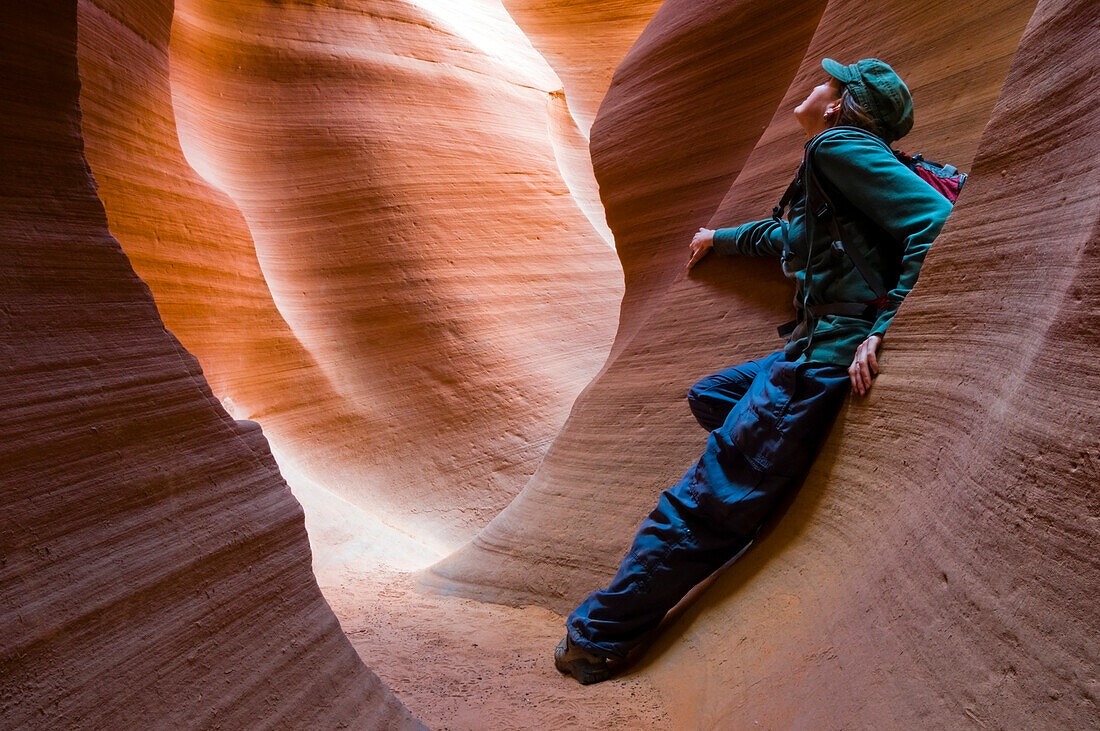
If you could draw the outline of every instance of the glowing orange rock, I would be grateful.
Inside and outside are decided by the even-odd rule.
[[[106,36],[116,30],[102,10],[82,42],[89,150],[113,228],[160,302],[168,325],[201,360],[217,394],[237,416],[259,420],[299,494],[333,492],[428,546],[438,556],[458,545],[506,504],[533,470],[577,393],[601,365],[613,335],[622,283],[585,149],[586,143],[556,90],[561,83],[502,11],[476,5],[402,6],[390,17],[364,6],[341,10],[305,6],[177,2],[171,49],[171,88],[166,46],[157,50],[157,69],[126,63]],[[120,103],[137,106],[126,114],[115,113]]]

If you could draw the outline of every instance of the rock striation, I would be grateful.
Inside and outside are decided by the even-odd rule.
[[[788,318],[787,296],[773,262],[710,259],[688,277],[682,274],[687,241],[698,225],[728,225],[766,216],[793,172],[800,154],[800,135],[789,111],[821,77],[820,58],[886,57],[913,84],[918,127],[904,145],[970,168],[973,177],[887,338],[880,377],[868,400],[851,398],[808,480],[770,532],[672,625],[639,667],[670,689],[675,719],[689,728],[756,722],[773,726],[934,725],[1081,727],[1096,722],[1097,621],[1092,599],[1100,574],[1094,551],[1100,454],[1096,434],[1097,234],[1100,211],[1100,130],[1085,101],[1096,93],[1097,7],[1084,1],[865,4],[835,0],[797,3],[781,21],[771,3],[665,3],[619,68],[592,128],[592,159],[628,281],[619,332],[607,366],[583,394],[529,485],[470,545],[432,568],[425,582],[492,601],[542,604],[564,612],[611,576],[640,519],[701,450],[703,439],[681,399],[698,376],[777,348],[773,326]],[[698,45],[680,40],[697,26],[732,41],[728,52],[754,60],[714,73],[725,53],[691,54]],[[725,157],[716,155],[698,117],[711,123],[712,137],[730,136]]]
[[[1097,335],[1100,330],[1100,124],[1095,113],[1100,16],[1095,0],[883,0],[663,0],[315,0],[84,0],[0,8],[0,226],[5,252],[0,294],[0,726],[420,727],[359,657],[318,589],[300,508],[283,476],[306,504],[318,565],[343,561],[362,575],[325,584],[350,616],[360,652],[419,667],[388,669],[422,704],[446,691],[434,720],[488,718],[526,677],[547,679],[502,716],[499,725],[538,726],[540,702],[571,723],[604,703],[622,723],[644,727],[808,726],[1089,728],[1097,724],[1098,542]],[[774,325],[789,318],[789,292],[774,262],[711,258],[687,275],[685,249],[693,231],[766,216],[795,170],[803,137],[789,112],[822,77],[820,58],[885,57],[913,86],[918,125],[903,146],[971,171],[966,190],[890,332],[872,395],[848,402],[807,481],[748,552],[673,616],[626,684],[581,703],[547,658],[517,653],[549,636],[549,621],[609,579],[644,513],[696,457],[704,441],[682,398],[698,376],[777,348]],[[407,574],[366,576],[373,539],[393,550],[445,558],[419,577],[439,595],[412,597]],[[612,700],[658,686],[640,715]],[[507,675],[491,702],[457,697]],[[439,616],[454,601],[454,618],[415,630],[416,618]],[[438,657],[447,677],[427,678],[423,657]],[[479,687],[464,676],[497,658]],[[405,601],[400,622],[376,613]],[[533,608],[487,607],[460,597]],[[416,640],[393,641],[395,625]]]
[[[617,67],[662,3],[658,0],[557,0],[553,2],[542,0],[504,0],[503,5],[534,46],[547,60],[563,83],[564,96],[570,100],[570,107],[580,129],[586,138]]]
[[[576,148],[580,134],[552,143],[550,111],[561,82],[497,3],[363,2],[331,5],[178,0],[172,36],[172,88],[180,140],[191,165],[232,199],[247,222],[274,305],[354,422],[303,425],[277,453],[287,453],[309,476],[357,505],[369,506],[407,534],[431,536],[445,553],[468,539],[511,499],[533,471],[580,389],[600,368],[613,336],[623,281],[613,250],[572,196],[557,153]]]
[[[152,298],[110,232],[82,151],[75,4],[6,4],[0,14],[4,84],[0,93],[0,222],[6,261],[0,276],[0,465],[0,727],[229,726],[416,728],[420,726],[359,659],[316,586],[300,506],[292,499],[256,423],[234,421],[214,398],[195,359],[164,328]]]
[[[560,82],[499,6],[486,2],[436,8],[406,3],[296,4],[187,2],[150,7],[145,3],[83,3],[81,53],[89,160],[98,179],[113,231],[156,296],[169,327],[202,362],[216,394],[238,418],[258,418],[298,493],[327,491],[380,518],[402,536],[421,536],[439,556],[467,539],[507,503],[530,475],[574,398],[602,363],[614,331],[622,284],[582,137],[559,91]]]

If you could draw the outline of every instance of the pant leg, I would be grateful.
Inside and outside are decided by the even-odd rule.
[[[844,367],[793,363],[774,357],[761,361],[763,366],[745,396],[736,403],[725,423],[711,433],[701,459],[676,485],[662,493],[657,506],[644,521],[609,588],[592,593],[570,616],[566,623],[572,641],[581,647],[613,657],[624,657],[688,591],[742,549],[783,496],[802,479],[847,390],[848,378]]]
[[[592,593],[567,619],[567,628],[573,642],[587,649],[613,657],[624,657],[646,634],[657,626],[667,612],[695,586],[732,557],[752,539],[753,527],[723,529],[712,521],[691,487],[694,471],[705,468],[702,460],[678,484],[662,493],[656,507],[642,523],[628,552],[608,588]],[[727,460],[731,487],[746,496],[759,489],[763,476],[745,460]]]
[[[722,426],[732,409],[748,390],[767,359],[761,359],[747,362],[715,373],[700,380],[687,391],[687,398],[690,409],[700,425],[709,432]]]

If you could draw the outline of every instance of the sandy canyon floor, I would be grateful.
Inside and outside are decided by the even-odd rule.
[[[320,577],[322,589],[357,651],[416,717],[433,729],[625,728],[634,729],[668,728],[670,723],[660,691],[650,684],[643,673],[635,671],[598,685],[582,686],[555,671],[551,652],[563,633],[564,617],[535,606],[516,608],[426,593],[416,586],[415,574],[379,566],[364,572],[330,571]]]

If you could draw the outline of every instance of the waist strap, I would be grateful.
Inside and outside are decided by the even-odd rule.
[[[817,320],[826,315],[838,315],[862,319],[874,322],[878,316],[878,308],[875,303],[853,302],[844,302],[842,303],[831,303],[819,305],[812,305],[808,308],[811,315]]]
[[[854,302],[832,303],[817,305],[811,305],[808,309],[811,316],[815,319],[820,319],[827,315],[838,315],[862,319],[874,323],[878,317],[879,309],[877,301],[869,302]],[[778,334],[784,338],[790,335],[803,319],[800,311],[800,318],[784,323],[777,328]]]

